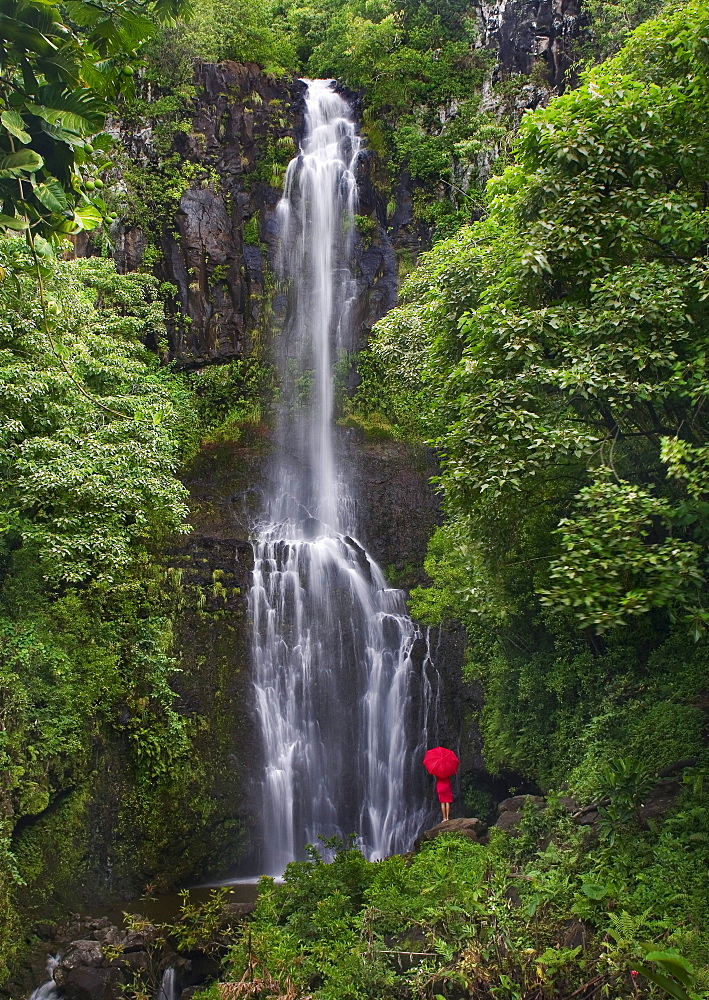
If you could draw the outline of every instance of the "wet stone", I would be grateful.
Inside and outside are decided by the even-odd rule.
[[[440,835],[453,833],[461,835],[475,842],[482,842],[487,832],[487,825],[481,820],[475,817],[469,818],[460,818],[442,822],[420,834],[415,843],[415,849],[419,850],[423,844],[434,839]]]

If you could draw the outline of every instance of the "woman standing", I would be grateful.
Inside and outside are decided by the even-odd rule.
[[[443,821],[449,821],[450,817],[450,805],[454,798],[452,790],[451,782],[449,777],[440,777],[436,779],[436,790],[441,808]]]
[[[424,756],[423,763],[429,773],[436,777],[436,790],[441,807],[443,822],[450,820],[450,804],[453,800],[453,794],[450,779],[457,771],[459,764],[458,756],[451,750],[440,746],[428,750]]]

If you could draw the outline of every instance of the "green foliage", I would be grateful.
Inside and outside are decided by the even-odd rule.
[[[588,23],[582,39],[577,43],[581,59],[590,65],[615,54],[621,47],[632,31],[643,22],[658,15],[665,5],[662,0],[597,0],[587,0],[585,11]]]
[[[598,792],[606,804],[599,809],[600,817],[599,830],[602,838],[613,844],[619,831],[630,822],[640,820],[640,810],[642,800],[654,785],[654,777],[646,762],[631,758],[614,758],[602,769]]]
[[[225,963],[230,982],[222,987],[224,996],[239,998],[258,988],[263,996],[310,995],[319,1000],[411,998],[460,990],[468,996],[569,996],[592,980],[605,994],[623,998],[637,995],[629,970],[642,961],[671,974],[692,986],[697,997],[708,995],[700,983],[709,959],[706,861],[708,843],[693,834],[699,816],[687,824],[687,811],[706,813],[706,800],[688,793],[685,803],[663,826],[645,834],[623,832],[613,850],[590,843],[559,808],[528,816],[524,836],[515,841],[496,831],[487,847],[454,835],[437,838],[411,857],[394,856],[375,863],[365,861],[351,846],[342,845],[329,865],[312,850],[308,861],[288,866],[282,885],[264,878],[254,918],[242,932]],[[680,950],[686,940],[684,928],[695,928],[702,943],[687,959]],[[580,943],[565,943],[570,927],[582,928]],[[546,849],[537,846],[541,835],[552,841]],[[647,939],[655,941],[646,959]]]
[[[645,955],[645,962],[634,961],[630,966],[634,974],[641,973],[648,982],[658,987],[664,995],[668,995],[676,1000],[696,1000],[700,995],[700,987],[697,973],[689,961],[677,952],[676,948],[659,949],[654,943],[641,943],[641,948]]]
[[[182,0],[155,0],[149,3],[85,3],[74,0],[4,0],[0,8],[0,39],[2,43],[0,97],[0,230],[26,231],[30,238],[61,239],[68,234],[96,227],[107,210],[101,195],[92,193],[104,183],[94,176],[97,164],[96,153],[110,148],[109,136],[101,134],[109,108],[106,99],[133,90],[131,58],[135,58],[135,47],[155,30],[155,21],[170,18],[184,7]]]
[[[186,33],[187,45],[191,54],[213,61],[229,59],[241,62],[256,62],[268,72],[280,74],[295,67],[296,59],[289,39],[273,28],[274,13],[272,0],[193,0],[193,21]]]
[[[43,264],[44,306],[38,294],[34,261],[23,241],[7,236],[1,242],[0,384],[3,400],[0,470],[2,477],[0,572],[0,769],[3,775],[0,862],[0,954],[9,963],[19,946],[23,921],[33,914],[40,898],[49,909],[72,897],[82,882],[95,881],[87,835],[93,796],[109,797],[100,777],[103,757],[113,769],[119,824],[145,839],[135,846],[129,863],[134,875],[159,868],[171,843],[165,820],[180,802],[175,825],[207,822],[211,805],[203,799],[204,776],[193,746],[199,723],[177,714],[170,682],[177,668],[170,653],[176,594],[158,554],[161,544],[185,529],[185,490],[174,475],[179,462],[190,450],[198,421],[188,386],[142,345],[165,335],[156,279],[143,274],[118,275],[109,261],[93,258],[69,262],[49,259]],[[119,878],[120,864],[116,854],[113,869]]]
[[[204,903],[191,903],[189,890],[180,891],[181,902],[179,918],[173,923],[166,926],[178,949],[187,952],[203,951],[208,954],[212,953],[217,954],[225,942],[224,933],[224,925],[228,915],[227,907],[229,891],[226,887],[212,891]]]
[[[707,513],[705,375],[707,236],[704,179],[709,160],[704,122],[709,105],[706,5],[689,2],[638,28],[618,57],[593,71],[583,85],[525,118],[515,150],[516,164],[489,184],[490,215],[425,254],[403,288],[402,304],[382,321],[361,367],[363,382],[355,403],[437,446],[447,520],[432,540],[426,567],[434,585],[413,592],[411,610],[428,622],[458,617],[469,631],[468,671],[484,681],[486,700],[483,716],[486,760],[493,768],[512,767],[551,785],[565,780],[587,795],[613,758],[632,756],[656,767],[700,751],[706,644]]]
[[[259,223],[258,215],[253,215],[244,223],[243,234],[244,242],[250,245],[259,246],[261,242],[260,238]]]
[[[74,583],[91,578],[109,581],[134,560],[142,545],[182,529],[185,514],[184,491],[173,475],[179,456],[179,430],[187,400],[186,390],[135,338],[136,331],[155,331],[160,322],[155,280],[134,276],[119,281],[111,263],[94,260],[55,264],[45,287],[56,312],[45,332],[41,305],[37,299],[31,259],[17,240],[7,240],[0,250],[7,279],[0,285],[2,307],[0,373],[4,406],[4,426],[0,450],[0,466],[4,483],[1,511],[3,549],[8,559],[19,547],[32,553],[46,579]],[[99,308],[92,303],[99,290]]]
[[[256,429],[262,424],[264,408],[272,394],[274,373],[271,367],[263,364],[254,358],[234,360],[222,365],[211,365],[188,376],[188,382],[193,391],[202,441],[207,445],[225,441],[237,442],[246,428]]]
[[[560,543],[561,554],[549,563],[553,585],[546,603],[576,609],[579,622],[604,627],[655,606],[682,605],[702,619],[696,588],[702,584],[702,511],[695,472],[693,495],[681,488],[690,464],[701,462],[703,359],[701,331],[706,321],[703,250],[705,234],[698,164],[709,154],[698,128],[706,107],[702,7],[692,23],[685,11],[673,21],[640,29],[647,45],[656,44],[658,34],[678,36],[678,21],[689,24],[672,56],[664,86],[643,82],[641,63],[633,76],[620,61],[596,72],[590,84],[526,118],[517,150],[519,163],[494,184],[491,216],[435,251],[404,291],[405,305],[382,323],[375,351],[394,379],[394,398],[407,378],[423,405],[420,411],[444,457],[442,481],[451,510],[484,540],[493,522],[505,531],[517,522],[505,562],[539,558],[530,542],[544,533],[548,559]],[[662,458],[672,463],[671,476],[662,473]],[[652,469],[652,490],[643,487],[648,468]],[[541,565],[533,571],[540,585],[545,575]],[[556,537],[547,530],[554,521],[561,526]]]

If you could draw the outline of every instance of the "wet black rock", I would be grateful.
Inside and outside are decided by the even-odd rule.
[[[476,10],[485,46],[497,51],[495,78],[517,74],[530,76],[539,64],[546,70],[546,86],[560,94],[572,79],[571,74],[574,59],[573,44],[583,26],[579,0],[498,0],[492,3],[478,3]]]
[[[92,931],[88,922],[84,930],[90,937],[70,941],[62,947],[59,960],[53,972],[54,983],[63,991],[66,1000],[113,1000],[121,995],[137,976],[149,978],[156,975],[175,957],[163,948],[154,948],[159,931],[148,924],[140,931],[123,931],[106,921],[104,925]]]

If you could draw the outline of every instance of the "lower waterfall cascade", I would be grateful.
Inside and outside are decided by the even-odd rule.
[[[280,237],[279,279],[284,305],[278,318],[281,383],[271,495],[266,497],[264,518],[255,530],[253,583],[249,599],[256,716],[263,754],[259,796],[263,842],[262,871],[279,876],[288,862],[304,856],[304,846],[320,837],[347,839],[352,833],[370,860],[409,849],[430,810],[421,760],[431,732],[435,734],[439,679],[429,651],[428,638],[407,615],[403,591],[388,587],[382,571],[356,539],[356,506],[336,457],[333,423],[333,366],[350,346],[350,318],[357,288],[350,270],[357,191],[354,172],[361,145],[349,106],[328,80],[307,81],[305,135],[298,155],[289,164],[279,209]]]

